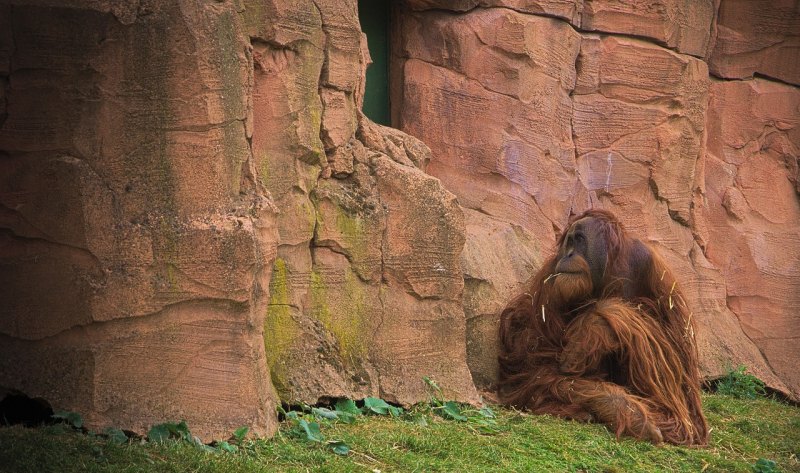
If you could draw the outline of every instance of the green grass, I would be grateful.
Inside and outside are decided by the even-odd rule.
[[[706,448],[657,447],[647,443],[628,440],[617,441],[604,427],[565,421],[544,416],[536,416],[496,408],[499,433],[492,435],[481,434],[474,424],[444,420],[423,410],[428,426],[397,418],[360,416],[353,424],[320,421],[325,440],[342,440],[352,449],[347,456],[335,455],[327,445],[300,440],[292,435],[292,426],[287,423],[273,439],[247,441],[239,452],[214,454],[201,451],[185,442],[115,444],[99,437],[78,433],[63,425],[29,429],[18,427],[0,428],[0,472],[137,471],[190,472],[328,471],[332,472],[395,471],[490,471],[511,472],[515,471],[670,472],[750,472],[760,458],[777,462],[777,471],[800,471],[800,408],[765,399],[744,400],[722,395],[704,395],[704,405],[712,430],[710,445]]]

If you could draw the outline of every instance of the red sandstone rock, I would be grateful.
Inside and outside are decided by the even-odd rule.
[[[584,0],[582,16],[580,25],[582,30],[622,34],[648,38],[682,53],[702,57],[706,54],[709,45],[712,20],[714,19],[716,4],[715,0],[635,0],[622,2],[603,0]]]
[[[578,37],[565,23],[555,20],[523,15],[509,10],[491,9],[451,18],[446,13],[407,17],[404,51],[411,59],[404,64],[403,114],[400,125],[430,146],[434,157],[428,169],[457,194],[465,207],[477,209],[499,206],[518,210],[512,221],[529,231],[541,233],[542,217],[559,222],[565,219],[569,210],[569,183],[573,180],[572,141],[569,130],[570,104],[568,93],[574,82],[574,58],[577,53]],[[463,55],[462,51],[476,51],[476,55]],[[555,199],[544,197],[553,192],[558,193]],[[460,182],[469,183],[473,189],[466,189]]]
[[[404,64],[402,128],[430,145],[434,156],[428,169],[456,193],[462,206],[479,211],[516,228],[516,239],[506,240],[509,230],[486,233],[486,225],[468,227],[464,261],[466,282],[465,309],[470,321],[470,362],[475,379],[488,385],[494,371],[491,343],[496,313],[530,275],[523,269],[509,271],[508,261],[541,261],[553,250],[554,226],[563,226],[569,214],[594,205],[615,206],[614,197],[626,198],[622,205],[639,227],[641,214],[655,212],[652,227],[672,227],[673,243],[663,234],[657,238],[681,252],[693,247],[691,232],[672,221],[670,216],[689,222],[696,162],[700,154],[707,75],[703,62],[638,40],[584,36],[579,57],[575,58],[577,42],[548,40],[572,35],[565,23],[499,10],[479,10],[458,17],[440,13],[412,14],[405,20],[403,53],[411,58]],[[653,188],[663,202],[653,209]],[[637,66],[643,61],[651,65],[645,72]],[[519,247],[508,246],[507,240],[519,243]],[[578,74],[571,68],[577,59]],[[489,267],[481,269],[479,258]]]
[[[719,77],[743,79],[752,77],[755,73],[800,86],[800,11],[797,7],[797,2],[792,0],[722,0],[719,9],[713,48],[708,59],[710,71]]]
[[[713,377],[742,362],[775,388],[788,393],[795,389],[789,376],[772,369],[759,350],[782,345],[758,336],[736,314],[760,308],[734,306],[725,280],[730,276],[713,256],[713,246],[730,239],[719,234],[702,214],[713,205],[721,206],[741,220],[760,199],[733,188],[715,203],[702,192],[715,168],[704,162],[703,136],[719,130],[705,130],[709,70],[701,60],[637,39],[583,34],[579,54],[575,59],[570,31],[560,29],[565,23],[498,9],[476,9],[458,16],[440,12],[413,12],[403,17],[403,42],[395,53],[406,59],[402,67],[402,90],[394,93],[402,102],[399,125],[431,146],[433,157],[428,169],[456,194],[467,215],[467,237],[463,259],[465,282],[464,308],[468,318],[468,354],[473,376],[480,386],[490,385],[495,372],[493,334],[499,309],[526,279],[528,267],[535,266],[553,250],[554,227],[561,227],[570,211],[577,213],[591,206],[609,208],[621,216],[632,233],[657,246],[679,276],[698,323],[697,335],[705,375]],[[711,4],[676,2],[649,11],[642,6],[587,2],[582,14],[585,28],[650,37],[679,51],[702,56],[707,46]],[[789,188],[797,188],[797,138],[790,134],[774,142],[782,154]],[[776,323],[785,329],[794,323],[779,313],[795,311],[792,300],[776,300],[767,326]],[[762,130],[763,124],[752,120],[753,110],[742,110],[730,129]],[[794,102],[786,102],[775,126],[787,131],[794,126],[789,118]],[[776,204],[782,214],[797,217],[795,193]],[[798,293],[794,275],[786,273],[780,291]],[[791,244],[794,229],[770,239]],[[779,358],[798,361],[784,349]],[[743,158],[756,152],[756,142],[752,150],[742,149]],[[747,228],[760,228],[751,218]],[[565,110],[572,118],[561,119]],[[751,173],[756,183],[763,178]]]
[[[406,0],[404,4],[410,8],[416,10],[439,9],[454,11],[468,11],[479,6],[484,8],[497,7],[507,8],[521,12],[563,18],[576,26],[580,25],[580,14],[584,0]]]
[[[326,2],[306,3],[307,8],[281,25],[296,34],[292,42],[283,43],[263,29],[257,56],[282,66],[257,69],[255,76],[253,148],[260,180],[276,199],[280,241],[274,268],[264,336],[272,379],[283,401],[315,403],[321,398],[378,396],[406,404],[427,399],[423,376],[433,376],[453,398],[473,402],[477,397],[466,363],[465,336],[466,324],[461,302],[463,286],[459,260],[463,244],[463,216],[452,195],[438,181],[420,171],[430,159],[430,150],[421,142],[398,131],[376,125],[355,113],[355,104],[361,102],[361,83],[367,60],[357,23],[353,23],[355,3]]]
[[[472,375],[486,385],[495,373],[494,337],[497,312],[527,278],[526,272],[554,242],[553,225],[564,225],[572,203],[575,170],[570,122],[571,108],[568,94],[574,85],[579,36],[563,21],[521,14],[507,9],[487,9],[456,16],[440,13],[411,14],[403,19],[404,42],[400,47],[408,59],[404,64],[400,127],[429,145],[433,154],[427,169],[457,195],[462,206],[469,210],[470,220],[483,219],[495,229],[488,233],[483,225],[468,225],[463,265],[468,284],[464,307],[469,319]],[[529,262],[510,271],[508,259]],[[502,256],[487,257],[502,248],[508,249]]]
[[[480,0],[408,0],[405,5],[415,10],[440,9],[454,11],[467,11],[473,9],[479,4]]]
[[[636,40],[588,36],[582,41],[577,84],[575,90],[573,127],[580,181],[591,192],[609,192],[642,184],[651,187],[656,193],[655,197],[666,201],[673,216],[687,223],[690,219],[690,204],[692,199],[695,165],[700,153],[708,77],[707,70],[703,61]],[[645,62],[648,68],[639,67]]]
[[[523,284],[543,262],[542,257],[550,252],[552,241],[540,241],[533,238],[519,226],[471,209],[465,209],[467,241],[462,256],[462,268],[464,275],[464,308],[467,319],[467,348],[469,365],[476,385],[484,387],[490,386],[495,382],[497,369],[497,326],[500,313],[507,302],[523,289]]]
[[[800,91],[792,87],[762,80],[713,83],[708,116],[708,148],[706,160],[705,196],[707,204],[700,210],[708,225],[706,255],[725,277],[727,305],[736,314],[744,332],[759,348],[772,370],[798,398],[800,392],[800,377],[796,373],[797,353],[794,342],[800,335],[800,320],[797,316],[800,305],[800,271],[796,263],[800,257],[800,205],[795,181],[800,144]]]
[[[261,326],[267,305],[266,289],[276,249],[273,209],[266,196],[257,192],[248,138],[252,125],[248,107],[252,83],[247,40],[236,24],[237,13],[230,6],[210,5],[180,9],[177,3],[158,5],[144,15],[108,13],[105,4],[75,2],[75,9],[14,6],[10,15],[11,34],[3,38],[13,43],[8,74],[8,116],[0,129],[0,147],[5,155],[0,173],[2,224],[3,305],[0,320],[0,384],[49,401],[54,408],[78,411],[93,430],[111,425],[143,433],[154,423],[185,419],[196,434],[207,440],[226,438],[235,427],[247,423],[255,434],[267,435],[275,431],[274,399],[266,366]]]

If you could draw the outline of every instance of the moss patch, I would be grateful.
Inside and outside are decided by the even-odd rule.
[[[357,366],[359,362],[367,353],[366,337],[368,337],[366,319],[366,292],[361,282],[350,269],[345,270],[343,287],[337,287],[333,291],[329,290],[322,274],[316,269],[311,272],[310,291],[312,316],[321,322],[325,328],[338,342],[341,357],[352,366]],[[335,301],[332,308],[331,301]]]
[[[299,329],[291,314],[292,309],[290,305],[290,290],[288,278],[288,271],[285,260],[278,258],[274,262],[270,286],[270,297],[267,312],[264,323],[264,339],[266,356],[273,384],[281,397],[288,394],[288,378],[291,374],[287,372],[285,361],[294,340]]]
[[[364,220],[358,216],[352,216],[342,209],[336,206],[337,211],[335,215],[335,226],[345,240],[349,248],[351,258],[355,261],[363,261],[368,253],[368,242],[365,234],[366,232]]]

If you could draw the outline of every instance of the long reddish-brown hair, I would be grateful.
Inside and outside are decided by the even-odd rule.
[[[693,320],[674,277],[662,260],[650,247],[628,235],[621,224],[611,213],[601,210],[589,210],[569,223],[591,216],[596,221],[594,238],[604,238],[606,258],[601,284],[591,289],[583,300],[566,304],[553,284],[558,255],[551,257],[526,285],[527,289],[510,303],[501,315],[498,394],[503,403],[537,412],[583,419],[592,414],[586,411],[588,395],[584,394],[583,402],[573,402],[569,396],[565,399],[563,383],[569,382],[574,390],[575,377],[561,373],[558,360],[566,338],[581,340],[581,335],[593,330],[591,340],[612,343],[607,334],[584,322],[582,314],[593,313],[607,323],[616,339],[612,342],[625,348],[619,358],[612,361],[613,366],[602,374],[590,375],[591,381],[612,382],[623,387],[635,402],[640,402],[658,426],[665,440],[677,444],[703,444],[707,442],[708,428],[701,409],[699,372]],[[583,347],[587,364],[601,363],[591,357],[596,347]],[[562,247],[567,231],[558,239],[558,248]],[[574,290],[586,291],[585,287]]]

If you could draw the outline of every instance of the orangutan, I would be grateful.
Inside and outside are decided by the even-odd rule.
[[[502,403],[538,413],[605,423],[619,436],[626,435],[656,443],[666,442],[682,445],[707,445],[709,430],[701,408],[698,360],[692,319],[675,279],[662,260],[649,246],[627,234],[619,221],[608,211],[590,210],[575,218],[559,239],[557,254],[549,259],[532,279],[524,293],[515,298],[501,314],[498,394]]]

